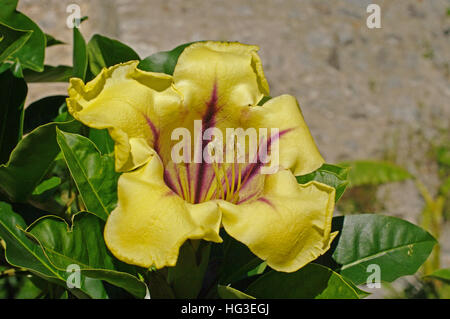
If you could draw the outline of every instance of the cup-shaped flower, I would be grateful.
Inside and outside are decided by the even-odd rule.
[[[145,267],[154,266],[158,268],[175,265],[180,247],[187,239],[202,239],[215,242],[222,242],[219,231],[222,226],[232,237],[248,246],[251,251],[276,270],[290,272],[295,271],[327,250],[335,234],[330,233],[335,191],[332,187],[316,182],[299,185],[294,177],[312,172],[324,163],[307,127],[296,99],[288,94],[273,98],[258,106],[262,98],[270,94],[256,46],[211,41],[194,43],[184,49],[177,62],[173,75],[143,71],[137,68],[138,61],[132,61],[105,69],[92,81],[85,84],[79,79],[71,78],[67,103],[70,113],[77,119],[90,127],[108,130],[115,143],[116,170],[123,172],[118,182],[118,207],[111,212],[105,227],[104,236],[108,247],[117,258],[125,262]]]

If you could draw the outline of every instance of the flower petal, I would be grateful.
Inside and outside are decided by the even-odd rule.
[[[241,106],[256,105],[263,96],[269,94],[269,87],[263,73],[261,61],[257,53],[258,47],[234,42],[219,42],[208,41],[195,43],[187,47],[179,57],[173,76],[175,85],[184,97],[185,104],[202,114],[213,96],[212,92],[216,92],[218,107]]]
[[[278,271],[293,272],[315,259],[329,249],[330,244],[336,233],[330,234],[335,192],[334,188],[314,181],[303,185],[297,184],[296,179],[289,170],[284,170],[275,174],[266,176],[263,194],[259,199],[237,205],[223,201],[218,202],[223,215],[222,223],[225,229],[231,236],[247,245],[254,254],[266,261],[269,266]]]
[[[104,235],[107,246],[116,257],[125,262],[143,267],[149,267],[153,265],[157,268],[176,265],[180,246],[188,239],[203,239],[216,242],[222,242],[218,234],[220,226],[221,214],[216,203],[212,201],[194,205],[186,202],[167,187],[163,179],[163,169],[159,156],[154,156],[148,163],[132,172],[122,174],[119,180],[118,189],[118,206],[111,214],[106,223]]]
[[[305,122],[300,108],[295,98],[289,95],[281,95],[270,100],[261,106],[253,107],[243,111],[241,117],[242,124],[248,127],[261,128],[277,128],[279,131],[279,163],[282,169],[289,169],[297,176],[307,174],[319,168],[325,162],[320,154],[309,130]]]
[[[171,87],[173,77],[160,73],[145,72],[137,69],[138,61],[131,61],[126,63],[116,65],[102,71],[95,79],[85,85],[81,79],[75,78],[70,79],[69,94],[67,101],[69,112],[78,120],[91,127],[101,129],[108,129],[111,136],[115,141],[116,169],[120,171],[127,171],[138,167],[149,160],[158,139],[159,127],[171,120],[170,116],[163,116],[168,112],[172,114],[171,110],[178,109],[181,100],[179,94]]]

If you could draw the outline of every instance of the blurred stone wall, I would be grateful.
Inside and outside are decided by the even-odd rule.
[[[311,131],[326,161],[334,163],[344,160],[370,158],[391,160],[407,167],[411,172],[422,175],[425,184],[435,193],[438,186],[437,164],[430,154],[431,146],[449,138],[450,113],[450,31],[449,0],[392,0],[388,1],[350,0],[168,0],[20,0],[19,9],[31,17],[47,32],[70,45],[50,47],[45,62],[49,64],[71,64],[71,30],[66,27],[66,5],[73,3],[80,4],[82,16],[86,15],[90,18],[82,24],[81,30],[87,39],[95,32],[118,39],[130,45],[143,57],[162,50],[168,50],[182,43],[203,39],[236,41],[259,45],[265,72],[271,87],[271,96],[287,93],[297,97]],[[384,213],[418,222],[423,203],[412,181],[382,186],[377,193],[378,200],[384,201]],[[29,102],[48,94],[65,92],[66,84],[32,84]],[[366,25],[368,3],[378,3],[381,7],[382,29],[368,29]],[[448,226],[442,241],[450,242]]]

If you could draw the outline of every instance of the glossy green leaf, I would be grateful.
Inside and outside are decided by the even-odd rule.
[[[176,266],[168,268],[168,276],[167,280],[170,286],[171,286],[176,298],[187,298],[189,299],[197,297],[202,287],[203,280],[208,264],[211,247],[209,243],[201,242],[199,244],[198,250],[195,250],[191,241],[188,241],[181,247]]]
[[[24,70],[23,75],[24,79],[28,82],[68,82],[69,78],[73,76],[74,71],[72,67],[64,65],[60,65],[56,66],[45,65],[43,72],[38,72],[31,70]]]
[[[52,189],[56,187],[61,184],[61,180],[59,177],[55,176],[54,176],[50,178],[46,180],[45,180],[37,186],[36,187],[33,192],[32,195],[40,195],[47,191]]]
[[[218,285],[217,290],[218,294],[221,299],[255,299],[255,298],[236,289],[229,286]]]
[[[335,201],[338,201],[344,192],[348,184],[347,176],[349,169],[335,165],[327,164],[323,164],[320,168],[313,172],[309,174],[301,176],[297,176],[297,181],[301,184],[305,184],[313,180],[330,186],[336,189]]]
[[[1,23],[15,29],[22,30],[31,30],[33,31],[29,39],[22,45],[20,49],[15,52],[11,55],[12,60],[17,60],[23,68],[28,68],[39,72],[43,70],[45,51],[46,43],[46,39],[45,35],[39,27],[30,19],[25,15],[17,11],[16,12],[17,0],[2,0],[0,14],[0,23]]]
[[[46,40],[46,46],[48,47],[56,45],[64,44],[66,43],[55,38],[51,35],[47,34],[45,34]]]
[[[330,269],[321,265],[310,263],[294,273],[286,273],[271,271],[263,275],[249,286],[246,293],[257,298],[296,299],[359,299],[358,295],[351,285],[345,281],[343,277]]]
[[[134,275],[123,270],[132,271],[134,268],[118,261],[112,257],[107,248],[103,239],[103,230],[104,224],[100,219],[93,215],[88,213],[80,213],[75,215],[71,227],[63,219],[54,216],[50,216],[40,219],[29,227],[26,231],[30,234],[37,240],[44,250],[46,256],[56,269],[66,270],[69,265],[75,264],[79,266],[82,274],[88,277],[106,281],[113,285],[124,289],[136,297],[143,298],[146,292],[145,284]]]
[[[27,94],[28,89],[24,80],[16,77],[12,74],[10,70],[8,70],[0,74],[0,165],[8,161],[11,152],[22,137],[23,125],[24,104]]]
[[[424,277],[428,278],[432,278],[440,280],[446,283],[450,284],[450,268],[445,268],[447,269],[441,269],[437,270],[430,274]]]
[[[59,111],[61,107],[65,102],[67,96],[61,95],[56,95],[54,96],[48,96],[41,99],[32,103],[27,107],[25,111],[24,124],[24,132],[27,133],[42,125],[46,124],[55,120],[55,119],[60,113]]]
[[[88,139],[80,135],[68,133],[57,130],[57,141],[60,147],[68,167],[80,193],[80,195],[88,211],[96,215],[100,218],[106,220],[110,212],[115,208],[117,201],[117,182],[119,175],[114,169],[114,159],[112,155],[101,155],[95,144]]]
[[[119,63],[126,62],[132,60],[140,60],[139,56],[133,49],[117,40],[111,39],[97,34],[92,37],[87,46],[89,58],[89,64],[91,72],[95,75],[100,74],[101,69],[105,67],[109,67]]]
[[[60,150],[56,141],[56,127],[72,132],[78,132],[81,126],[79,122],[73,121],[68,122],[51,123],[41,126],[34,130],[22,139],[17,145],[12,152],[9,161],[5,164],[0,166],[0,189],[11,201],[18,202],[25,202],[30,196],[35,188],[42,180],[50,168],[55,158],[59,154]]]
[[[144,59],[139,63],[138,68],[145,71],[158,72],[167,74],[172,75],[176,64],[180,55],[186,47],[195,42],[191,42],[179,46],[170,51],[165,51],[156,53]]]
[[[85,79],[88,63],[88,59],[87,46],[85,41],[79,29],[75,27],[73,30],[73,76],[78,78]]]
[[[0,64],[4,61],[23,46],[28,40],[32,34],[32,30],[20,30],[12,28],[0,22]]]
[[[63,122],[70,121],[74,120],[73,116],[70,114],[67,108],[67,104],[65,103],[63,104],[62,104],[58,111],[58,114],[54,120],[54,122]],[[85,129],[85,127],[82,128]]]
[[[16,58],[15,57],[13,63],[10,68],[10,69],[14,76],[18,78],[22,78],[24,77],[23,72],[24,69],[22,65],[20,60]]]
[[[385,183],[402,181],[414,177],[405,169],[389,162],[373,161],[366,160],[368,161],[357,161],[341,163],[342,166],[351,167],[348,176],[351,187],[365,185],[377,185]]]
[[[26,235],[25,230],[26,226],[21,216],[12,211],[11,206],[5,202],[0,202],[0,236],[6,243],[6,249],[5,256],[8,263],[14,266],[28,269],[29,270],[40,277],[65,287],[68,274],[65,270],[58,269],[48,260],[46,255],[40,246]],[[80,289],[75,288],[71,290],[73,294],[81,298],[91,297],[98,298],[105,297],[105,293],[101,281],[82,276]]]
[[[224,241],[222,245],[224,250],[224,252],[220,274],[219,283],[225,285],[232,284],[244,278],[248,277],[249,273],[263,263],[263,260],[257,257],[243,244],[237,241],[226,233],[221,234]]]
[[[356,293],[360,299],[366,298],[368,296],[372,294],[368,292],[361,289],[357,286],[350,280],[347,278],[343,276],[342,277],[345,281]]]
[[[69,265],[78,265],[80,270],[80,288],[71,288],[70,292],[78,297],[107,298],[108,296],[101,279],[113,285],[124,289],[136,297],[141,298],[145,297],[146,285],[128,271],[133,272],[135,268],[119,262],[110,255],[103,240],[103,222],[93,215],[86,213],[81,213],[74,216],[73,224],[70,228],[67,223],[59,217],[49,216],[40,219],[27,228],[22,218],[11,210],[10,205],[0,201],[0,236],[6,241],[6,257],[9,264],[27,269],[44,279],[67,288],[66,281],[72,273],[67,271]]]
[[[90,128],[89,133],[89,139],[94,142],[98,149],[100,150],[101,154],[112,154],[114,151],[114,140],[111,138],[107,129],[101,129],[103,130],[98,129]]]
[[[365,283],[371,273],[367,268],[373,264],[380,267],[380,277],[382,281],[391,282],[400,277],[414,274],[426,260],[437,241],[425,230],[413,224],[398,218],[387,216],[371,214],[362,214],[333,218],[333,231],[339,231],[338,237],[334,241],[328,254],[332,254],[332,258],[336,264],[336,270],[357,285]]]

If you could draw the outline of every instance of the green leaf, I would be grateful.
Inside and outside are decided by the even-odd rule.
[[[247,272],[247,276],[249,277],[259,275],[264,273],[264,272],[267,268],[267,263],[265,262],[258,264],[256,267]]]
[[[32,195],[40,195],[47,191],[52,189],[56,187],[61,184],[61,180],[59,177],[55,176],[54,176],[50,178],[46,180],[45,180],[36,187],[33,192]]]
[[[293,273],[286,273],[271,271],[263,275],[249,286],[246,292],[247,293],[257,298],[264,298],[291,299],[295,298],[304,299],[359,299],[358,295],[351,285],[345,281],[343,277],[330,269],[321,265],[312,263],[305,266],[299,270]]]
[[[447,269],[441,269],[437,270],[430,274],[424,277],[427,278],[432,278],[440,280],[446,283],[450,284],[450,268],[445,268]]]
[[[89,64],[91,72],[95,75],[101,72],[102,68],[112,66],[119,63],[126,62],[132,60],[140,60],[139,56],[133,49],[126,45],[116,40],[112,39],[97,34],[92,37],[87,46],[89,58]]]
[[[362,299],[370,295],[372,294],[370,293],[365,291],[357,287],[352,281],[347,278],[343,276],[342,277],[346,282],[356,293],[360,299]]]
[[[56,139],[56,127],[72,132],[78,132],[81,126],[79,122],[73,121],[68,122],[51,123],[41,126],[34,130],[22,139],[17,145],[12,152],[9,161],[5,164],[0,166],[0,189],[12,202],[25,202],[30,196],[35,188],[42,180],[50,168],[54,160],[60,151]]]
[[[217,290],[218,294],[221,299],[255,299],[255,298],[229,286],[218,285]]]
[[[316,181],[330,186],[336,189],[335,201],[337,202],[344,192],[348,184],[347,177],[349,169],[335,165],[327,164],[323,164],[320,168],[313,172],[309,174],[301,176],[297,176],[297,181],[301,184],[305,184],[311,181]]]
[[[114,159],[112,155],[101,155],[95,144],[88,139],[80,135],[68,133],[57,130],[57,142],[60,147],[68,167],[80,193],[82,199],[88,211],[94,214],[105,221],[110,213],[115,207],[117,202],[117,182],[119,175],[114,169]]]
[[[72,67],[64,65],[60,65],[56,66],[45,65],[43,72],[38,72],[31,70],[24,70],[23,75],[24,79],[28,82],[67,82],[73,75],[74,71]]]
[[[16,58],[15,58],[13,63],[10,69],[14,76],[18,78],[23,78],[23,70],[24,70],[22,65],[20,61]]]
[[[270,96],[264,96],[258,103],[258,105],[262,106],[263,105],[268,101],[272,99],[272,97]]]
[[[69,265],[75,264],[79,266],[82,274],[88,277],[106,281],[113,285],[124,289],[136,297],[143,298],[146,292],[146,285],[135,276],[125,271],[131,271],[135,268],[119,262],[112,257],[108,251],[103,239],[103,223],[100,219],[93,215],[88,213],[79,213],[74,216],[71,227],[61,218],[54,216],[48,216],[40,219],[29,227],[26,231],[30,234],[37,240],[44,250],[46,256],[56,269],[66,270]]]
[[[450,166],[450,147],[445,145],[444,145],[437,148],[437,159],[439,164],[447,166]]]
[[[444,181],[441,185],[439,189],[439,193],[444,196],[447,196],[450,192],[450,175],[448,178],[444,180]]]
[[[6,259],[11,265],[27,269],[38,276],[53,283],[66,287],[66,282],[71,273],[66,271],[69,265],[78,265],[80,269],[81,288],[69,289],[77,297],[107,298],[108,296],[101,280],[124,289],[135,296],[141,298],[145,297],[146,287],[137,277],[127,272],[134,271],[132,267],[116,261],[108,252],[103,240],[103,222],[92,214],[82,213],[75,215],[71,227],[61,218],[54,216],[48,216],[40,219],[27,229],[23,219],[17,214],[12,211],[9,204],[0,202],[0,236],[6,241]]]
[[[24,230],[26,226],[21,216],[13,212],[10,205],[0,201],[0,236],[6,243],[6,249],[5,256],[8,263],[14,266],[28,269],[36,275],[58,285],[65,286],[69,274],[64,270],[58,269],[51,264],[44,253],[41,247],[35,242],[27,236]],[[74,288],[70,292],[79,297],[84,298],[89,296],[94,297],[100,297],[104,296],[102,283],[98,280],[94,280],[81,276],[81,289]]]
[[[14,299],[34,299],[39,297],[42,293],[41,289],[34,284],[30,277],[34,275],[30,275],[26,277],[24,276],[21,278],[22,282],[20,287],[15,294]]]
[[[45,34],[46,40],[46,46],[48,47],[56,45],[65,44],[67,44],[66,43],[55,38],[51,35],[47,34]]]
[[[17,6],[18,2],[18,0],[3,0],[1,6],[3,12],[2,13],[6,15],[7,14],[9,14],[15,10]]]
[[[4,64],[0,64],[0,74],[6,71],[11,69],[12,64],[10,63],[2,63]]]
[[[78,28],[74,27],[73,30],[73,76],[79,78],[83,80],[85,79],[88,63],[88,57],[87,46],[85,41],[83,37]]]
[[[167,281],[171,286],[176,298],[186,298],[191,299],[197,297],[202,287],[203,280],[208,264],[211,246],[209,243],[204,242],[200,242],[197,252],[194,248],[193,245],[189,240],[181,247],[176,266],[168,268],[168,276]]]
[[[11,56],[13,60],[17,60],[23,68],[28,68],[39,72],[43,70],[45,51],[46,43],[46,39],[45,35],[39,27],[30,19],[25,15],[17,11],[16,12],[17,0],[2,0],[0,15],[0,23],[1,23],[15,29],[22,30],[32,30],[33,32],[27,41],[15,52]]]
[[[20,30],[12,28],[0,22],[0,64],[4,61],[23,46],[28,40],[32,34],[32,30]]]
[[[172,289],[167,282],[164,272],[164,269],[160,270],[153,270],[149,271],[148,276],[148,282],[149,292],[150,298],[157,299],[174,299],[175,296]]]
[[[257,274],[258,273],[251,273],[256,268],[263,264],[263,260],[255,256],[248,248],[248,247],[234,239],[226,233],[223,233],[222,237],[224,241],[222,245],[224,250],[224,254],[220,271],[219,283],[226,285],[231,284],[248,277],[250,272],[250,276]]]
[[[179,46],[170,51],[165,51],[156,53],[144,59],[139,63],[138,68],[145,71],[158,72],[167,74],[172,75],[176,64],[180,55],[186,47],[190,45],[195,42],[191,42]]]
[[[89,139],[94,142],[97,147],[101,152],[103,154],[112,154],[114,151],[114,140],[111,138],[107,129],[101,129],[103,130],[98,129],[90,128],[89,133]]]
[[[333,218],[333,231],[339,231],[338,237],[334,241],[330,250],[327,254],[332,254],[332,258],[337,265],[335,270],[358,285],[365,283],[372,272],[368,272],[368,266],[374,264],[380,267],[381,281],[391,282],[400,277],[414,274],[426,260],[436,243],[435,239],[425,230],[413,224],[398,218],[387,216],[371,214],[354,215],[342,216]]]
[[[350,187],[365,185],[377,185],[385,183],[402,181],[413,177],[407,170],[394,164],[388,162],[374,161],[362,161],[345,162],[340,164],[343,166],[350,167],[349,176]]]
[[[55,118],[59,115],[59,111],[61,107],[65,102],[67,96],[61,95],[54,96],[48,96],[41,99],[32,103],[27,107],[25,111],[24,124],[24,132],[27,133],[33,130],[41,125],[46,124],[55,120]]]
[[[0,104],[0,165],[8,161],[11,152],[22,137],[22,133],[24,105],[28,89],[24,80],[13,76],[10,70],[8,70],[0,74],[0,95],[1,99]]]

